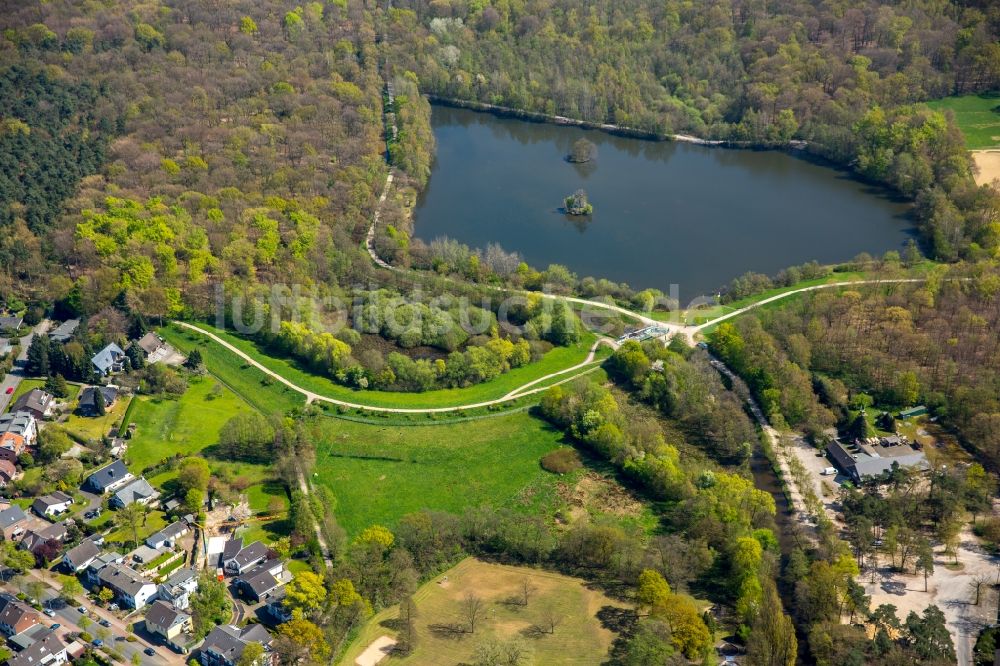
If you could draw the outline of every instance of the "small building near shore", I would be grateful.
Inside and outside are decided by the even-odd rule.
[[[923,452],[915,449],[901,438],[893,437],[868,442],[844,443],[836,439],[829,445],[827,452],[841,470],[855,482],[859,483],[867,479],[880,476],[889,471],[896,465],[902,468],[912,468],[927,469],[929,465]]]

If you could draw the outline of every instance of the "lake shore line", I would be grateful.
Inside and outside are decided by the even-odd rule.
[[[776,150],[805,150],[808,146],[808,142],[801,140],[794,140],[781,144],[761,144],[757,143],[707,139],[685,134],[662,134],[638,128],[528,111],[497,105],[427,94],[427,99],[433,104],[490,113],[506,118],[599,130],[614,135],[656,141],[672,141],[702,146],[747,149]]]

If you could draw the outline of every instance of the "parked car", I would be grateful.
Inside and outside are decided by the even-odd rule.
[[[55,610],[54,612],[51,608],[47,608],[42,612],[48,617],[54,617],[55,615]]]
[[[98,648],[102,647],[104,643],[102,639],[95,639],[91,642],[93,646]]]
[[[88,611],[86,607],[82,606],[77,607],[77,611],[83,615],[88,615]]]
[[[61,626],[62,625],[58,623],[54,623],[50,625],[50,629],[55,630],[60,628]]]
[[[822,472],[823,475],[827,475],[828,476],[837,474],[837,469],[834,467],[826,467]]]
[[[110,621],[106,619],[102,619],[99,621],[99,625],[103,627],[110,627],[111,625]]]
[[[146,647],[143,652],[148,656],[154,656],[156,653],[153,647]]]
[[[9,395],[13,393],[14,391],[14,387],[8,387],[6,391],[6,394]]]

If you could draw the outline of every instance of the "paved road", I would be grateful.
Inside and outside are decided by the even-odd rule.
[[[47,318],[41,322],[27,335],[20,339],[21,350],[12,369],[0,383],[0,413],[6,412],[8,405],[21,382],[25,377],[24,368],[27,358],[27,351],[35,335],[46,333],[51,323]]]
[[[140,637],[134,642],[126,641],[127,629],[124,623],[109,613],[87,601],[82,604],[87,608],[91,623],[86,630],[96,637],[100,626],[98,622],[102,619],[108,620],[110,627],[101,629],[109,632],[109,637],[106,643],[107,647],[124,655],[126,661],[130,661],[133,654],[139,654],[142,664],[149,666],[178,666],[186,663],[184,656],[175,653],[163,646],[157,646],[147,642]],[[42,580],[47,586],[40,600],[45,608],[50,608],[55,617],[43,617],[47,624],[57,623],[61,625],[58,631],[63,634],[82,631],[79,624],[82,615],[77,609],[78,604],[71,606],[59,599],[58,590],[50,579],[50,574],[33,570],[27,573],[29,579]],[[149,656],[142,652],[146,647],[154,647],[157,655]],[[17,590],[8,582],[4,587],[15,594]]]

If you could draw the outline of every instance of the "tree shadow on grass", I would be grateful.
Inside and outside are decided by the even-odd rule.
[[[635,610],[605,605],[596,614],[597,619],[601,622],[602,627],[615,633],[625,635],[631,635],[638,620],[638,615]]]
[[[465,625],[458,623],[436,623],[428,625],[428,628],[436,637],[449,640],[460,641],[471,635],[467,631]]]

